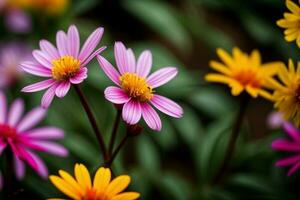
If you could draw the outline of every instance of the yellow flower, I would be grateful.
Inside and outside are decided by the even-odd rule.
[[[295,123],[296,127],[300,125],[300,62],[298,62],[298,65],[296,70],[292,61],[293,60],[289,60],[288,68],[282,65],[279,69],[278,76],[281,82],[273,81],[273,84],[272,82],[274,89],[273,98],[275,102],[274,106],[276,107],[286,120],[291,120]]]
[[[290,13],[284,13],[284,19],[281,19],[277,21],[277,24],[278,26],[286,29],[284,32],[285,38],[286,41],[290,42],[295,40],[299,48],[300,46],[300,7],[296,4],[290,0],[287,0],[286,3],[287,8],[292,12]]]
[[[134,200],[139,198],[140,194],[136,192],[123,192],[128,186],[130,182],[130,177],[126,175],[122,175],[115,178],[116,179],[111,180],[111,172],[109,168],[99,168],[96,173],[92,184],[90,175],[86,167],[82,164],[76,164],[74,169],[75,175],[75,179],[68,173],[62,170],[59,170],[60,177],[52,175],[50,178],[51,182],[62,192],[69,197],[75,200]],[[59,198],[54,198],[50,200],[57,199]]]
[[[60,14],[66,9],[69,4],[69,0],[31,0],[31,7],[36,10],[39,11],[44,11],[49,15],[56,15]]]
[[[267,99],[272,100],[272,95],[265,88],[270,88],[269,81],[273,79],[273,75],[277,73],[278,66],[280,65],[280,62],[274,62],[263,64],[261,62],[261,58],[259,52],[256,50],[252,51],[251,55],[248,55],[239,49],[235,47],[233,50],[233,56],[231,57],[227,52],[222,49],[217,49],[217,53],[223,62],[224,63],[213,61],[210,62],[210,66],[219,73],[206,74],[205,79],[210,82],[216,82],[226,84],[231,88],[232,95],[236,96],[240,94],[244,91],[248,93],[254,98],[261,96]]]

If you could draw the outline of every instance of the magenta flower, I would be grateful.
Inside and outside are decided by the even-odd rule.
[[[105,98],[115,104],[123,104],[122,117],[125,122],[131,125],[137,124],[142,117],[150,128],[157,131],[161,130],[162,124],[159,116],[155,110],[151,107],[153,106],[162,112],[172,117],[179,118],[183,116],[183,109],[175,102],[163,96],[156,94],[155,93],[154,89],[168,82],[176,76],[178,70],[174,67],[165,67],[149,75],[152,65],[152,56],[151,52],[147,50],[143,51],[137,61],[137,63],[132,50],[127,48],[120,42],[116,42],[114,49],[115,58],[118,71],[103,57],[99,55],[97,58],[101,67],[105,73],[118,87],[112,86],[105,89]]]
[[[22,43],[18,43],[14,43],[1,44],[0,47],[0,90],[9,86],[19,79],[24,73],[22,69],[20,69],[19,65],[21,61],[32,59],[31,53],[31,49],[26,46],[26,45]]]
[[[88,38],[80,51],[80,40],[78,31],[75,25],[69,26],[68,33],[61,31],[57,31],[56,39],[57,49],[49,42],[45,40],[40,41],[40,50],[34,50],[33,55],[37,62],[23,62],[21,65],[22,69],[27,72],[34,75],[47,78],[46,80],[30,85],[22,89],[23,92],[35,92],[48,89],[43,96],[41,102],[42,107],[45,108],[49,107],[55,95],[60,98],[64,97],[69,91],[71,84],[78,84],[87,78],[87,64],[97,55],[103,51],[106,47],[102,47],[95,51],[94,50],[100,41],[102,37],[104,29],[100,28],[96,29]]]
[[[272,142],[272,148],[279,151],[290,152],[295,154],[295,155],[287,157],[288,158],[281,159],[274,164],[279,167],[290,167],[289,171],[288,172],[288,176],[292,175],[294,173],[299,169],[300,165],[300,132],[290,123],[286,122],[282,125],[286,133],[290,138],[291,139],[276,139],[276,140]]]
[[[63,138],[64,134],[62,130],[54,127],[48,127],[32,128],[44,118],[45,114],[45,110],[41,108],[36,108],[29,112],[22,118],[24,108],[24,104],[22,100],[18,99],[13,102],[9,110],[7,108],[5,95],[0,91],[0,155],[8,146],[13,153],[14,157],[15,172],[18,179],[22,179],[25,174],[25,163],[26,163],[35,170],[38,174],[44,178],[48,177],[48,171],[46,166],[42,159],[37,155],[35,151],[44,152],[59,156],[67,156],[68,152],[63,146],[51,141],[53,140]]]

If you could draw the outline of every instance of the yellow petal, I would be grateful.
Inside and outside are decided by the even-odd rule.
[[[287,20],[294,21],[300,20],[300,15],[298,15],[291,13],[284,13],[284,16]]]
[[[262,90],[259,90],[259,95],[266,99],[270,101],[274,101],[274,99],[272,95],[268,92],[264,90],[260,89]]]
[[[130,182],[130,177],[126,175],[122,175],[120,176],[119,176],[112,181],[109,185],[106,191],[106,194],[110,197],[112,197],[121,192],[127,188]]]
[[[300,13],[300,9],[297,4],[296,4],[293,2],[289,0],[287,0],[286,3],[287,8],[292,12],[295,13]]]
[[[74,199],[80,199],[80,196],[77,195],[76,191],[74,191],[70,185],[65,181],[59,177],[57,176],[49,176],[50,180],[57,188],[58,189],[66,195]]]
[[[212,68],[221,73],[228,75],[232,74],[231,73],[229,69],[229,68],[224,65],[220,63],[215,61],[211,61],[210,64],[211,68]]]
[[[285,85],[289,85],[290,84],[289,75],[289,74],[285,66],[280,66],[282,67],[279,67],[278,75],[280,79]]]
[[[259,66],[261,63],[261,59],[260,54],[258,50],[253,50],[250,57],[253,65],[255,66]]]
[[[279,27],[286,28],[298,27],[298,24],[300,23],[297,22],[284,19],[281,19],[276,22]]]
[[[294,33],[289,34],[284,37],[287,42],[290,42],[296,40],[299,34],[298,32],[294,32]]]
[[[220,48],[218,48],[217,51],[217,53],[222,61],[229,67],[233,68],[234,66],[234,62],[230,55],[224,50]]]
[[[59,170],[59,173],[62,178],[72,187],[75,192],[76,190],[78,194],[82,196],[83,196],[85,192],[85,188],[81,188],[80,186],[72,176],[68,173],[63,170]]]
[[[243,86],[240,84],[236,82],[232,82],[234,83],[231,83],[230,87],[232,88],[231,91],[231,92],[233,96],[237,96],[244,90],[244,86]]]
[[[47,198],[47,200],[66,200],[68,199],[56,198]]]
[[[226,76],[218,74],[208,74],[205,76],[205,80],[209,82],[225,83],[226,84],[230,83],[232,80],[233,79]]]
[[[248,85],[246,86],[246,90],[253,98],[257,98],[257,97],[259,93],[259,89],[255,88],[251,87],[253,86]]]
[[[278,73],[279,67],[283,67],[285,66],[283,62],[271,62],[261,65],[261,73],[266,74],[264,75],[272,76]]]
[[[75,176],[77,181],[81,187],[82,188],[91,188],[91,180],[90,175],[86,167],[82,164],[76,164],[75,167]]]
[[[298,28],[299,27],[295,28],[289,28],[284,31],[284,34],[287,35],[295,33],[300,31],[300,27]]]
[[[124,192],[126,193],[122,193],[113,197],[112,200],[135,200],[139,198],[140,196],[140,194],[136,192]]]
[[[111,173],[110,169],[101,167],[97,171],[94,178],[93,187],[95,189],[99,192],[104,191],[106,189],[110,182],[111,178]]]

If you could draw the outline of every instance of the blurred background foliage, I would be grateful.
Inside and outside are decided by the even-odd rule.
[[[131,139],[113,164],[113,168],[116,174],[126,173],[132,176],[131,189],[141,192],[141,199],[208,200],[263,199],[299,199],[300,193],[298,188],[299,172],[291,177],[286,177],[286,170],[274,168],[274,162],[280,155],[271,151],[270,144],[273,138],[282,136],[282,130],[271,131],[266,127],[266,117],[273,107],[270,103],[261,99],[254,99],[247,111],[247,116],[230,169],[220,184],[214,185],[212,181],[222,161],[237,108],[237,100],[229,94],[227,87],[205,83],[202,76],[208,71],[208,60],[217,59],[214,49],[221,47],[230,51],[236,45],[248,53],[253,49],[259,49],[264,61],[282,60],[286,62],[288,58],[297,58],[299,50],[294,43],[286,43],[283,38],[283,33],[276,25],[276,20],[281,18],[285,9],[284,0],[253,0],[249,1],[233,0],[86,0],[74,0],[69,2],[67,9],[59,15],[49,16],[40,11],[28,11],[32,21],[32,31],[24,34],[12,33],[1,23],[0,27],[1,43],[12,41],[26,42],[34,48],[38,47],[38,39],[45,38],[54,42],[56,30],[65,29],[71,24],[76,24],[79,28],[82,38],[86,38],[92,30],[99,26],[105,27],[105,33],[101,44],[108,47],[104,54],[113,64],[113,41],[122,41],[138,54],[144,49],[150,49],[154,56],[154,70],[164,66],[177,66],[179,71],[178,77],[158,91],[180,103],[184,107],[185,113],[182,119],[170,119],[162,114],[163,128],[161,132],[152,132],[146,127],[142,135]],[[72,91],[65,99],[56,99],[50,108],[45,123],[60,127],[65,130],[66,136],[62,142],[70,151],[70,155],[67,159],[44,155],[51,174],[56,174],[59,168],[72,172],[74,163],[78,162],[85,163],[93,173],[102,161],[96,141],[76,94]],[[89,65],[89,78],[81,85],[91,103],[105,138],[109,139],[116,112],[111,104],[103,98],[103,89],[112,84],[99,68],[98,63],[94,62]],[[61,196],[49,181],[41,179],[28,168],[25,180],[19,183],[18,188],[25,188],[15,195],[21,199],[27,195],[40,199],[51,197]],[[19,92],[23,86],[34,82],[32,76],[24,76],[20,81],[5,91],[12,99],[20,96],[27,99],[27,109],[39,105],[42,93],[24,94]],[[119,139],[124,133],[124,124],[119,131]],[[0,19],[4,22],[4,12]]]

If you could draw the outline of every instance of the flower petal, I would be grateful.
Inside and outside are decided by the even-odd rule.
[[[87,76],[88,69],[86,67],[82,67],[77,74],[73,77],[72,77],[69,79],[72,84],[79,84],[88,77]]]
[[[138,59],[136,72],[139,76],[143,77],[147,77],[149,75],[152,65],[152,55],[150,51],[148,50],[144,50],[146,51],[143,51],[141,55],[140,55]]]
[[[26,62],[24,62],[20,64],[20,66],[24,71],[33,75],[39,76],[42,77],[52,77],[51,70],[47,68],[46,68],[41,65],[40,64],[28,61]]]
[[[42,81],[29,85],[25,87],[20,91],[24,92],[35,92],[43,90],[48,88],[55,84],[55,80],[51,79],[47,79],[47,80]]]
[[[51,154],[59,156],[64,157],[68,155],[68,151],[64,146],[57,144],[53,142],[49,142],[36,140],[37,141],[32,141],[31,143],[40,147],[46,152]]]
[[[82,66],[86,66],[92,59],[98,55],[107,48],[105,47],[107,46],[104,46],[98,49],[89,56],[82,64]]]
[[[24,162],[19,159],[18,157],[14,156],[14,164],[16,176],[17,179],[20,180],[24,178],[25,172],[25,166]]]
[[[53,175],[49,177],[51,182],[53,183],[53,185],[63,193],[68,196],[72,198],[73,199],[81,199],[81,197],[74,188],[73,188],[63,179],[57,176],[53,176]]]
[[[140,120],[142,112],[140,102],[133,100],[131,100],[124,104],[122,112],[122,116],[124,121],[129,124],[132,125],[136,124]]]
[[[130,49],[127,49],[127,55],[128,65],[128,69],[130,73],[135,73],[136,69],[136,61],[135,56],[132,50],[133,49],[128,48]]]
[[[83,62],[87,59],[96,47],[100,41],[102,37],[104,30],[101,26],[100,28],[97,28],[88,38],[84,44],[81,50],[79,55],[79,59]]]
[[[167,98],[160,95],[155,94],[151,100],[150,101],[157,109],[166,114],[173,117],[177,118],[181,118],[183,114],[183,110],[178,104],[171,100]]]
[[[106,191],[106,194],[109,194],[110,199],[111,198],[117,194],[125,190],[128,186],[131,180],[129,176],[125,175],[121,175],[114,179],[109,185]]]
[[[59,174],[66,183],[71,187],[72,187],[72,190],[76,191],[78,193],[82,196],[84,196],[85,192],[85,188],[80,187],[80,186],[72,176],[68,173],[63,170],[59,170]]]
[[[52,67],[51,58],[47,55],[41,51],[39,50],[34,50],[33,53],[34,58],[43,66],[49,69],[53,68]]]
[[[109,86],[111,87],[107,87],[104,92],[105,96],[105,98],[113,103],[118,104],[123,104],[129,101],[130,99],[130,98],[123,90],[119,88],[114,86]]]
[[[288,122],[284,122],[283,124],[283,128],[288,135],[294,140],[298,142],[300,142],[300,133],[296,127],[292,124]]]
[[[78,57],[78,55],[80,47],[80,39],[78,31],[75,25],[71,25],[68,30],[68,36],[67,34],[68,40],[68,51],[70,54],[72,56],[76,58]]]
[[[293,165],[295,163],[300,161],[300,155],[295,155],[297,156],[292,156],[282,159],[278,161],[277,161],[275,165],[280,167]]]
[[[289,140],[282,139],[278,139],[274,141],[273,141],[271,146],[273,147],[271,148],[281,151],[300,151],[300,147],[299,143],[293,142],[287,141]]]
[[[63,81],[59,83],[55,91],[56,96],[60,98],[62,98],[67,94],[69,90],[71,85],[69,81]]]
[[[99,55],[98,57],[97,55],[97,59],[98,61],[100,66],[106,75],[117,85],[121,84],[119,79],[120,75],[118,71],[103,57]]]
[[[51,86],[44,94],[41,100],[41,104],[42,108],[46,109],[47,108],[49,107],[55,95],[55,91],[58,85],[59,84],[54,84],[56,85]]]
[[[122,193],[113,197],[112,200],[135,200],[139,198],[140,196],[140,194],[136,192],[125,192],[123,193]]]
[[[148,84],[154,88],[158,87],[168,82],[176,76],[178,72],[176,68],[174,67],[166,67],[159,70],[158,70],[149,76],[147,79]]]
[[[38,128],[27,131],[26,132],[26,137],[28,137],[32,139],[42,139],[46,140],[51,139],[60,139],[64,137],[64,131],[61,129],[54,127],[41,127],[43,128]]]
[[[51,59],[51,60],[56,59],[58,59],[60,57],[58,51],[49,41],[45,40],[41,40],[39,44],[40,44],[40,47],[42,51],[48,55]]]
[[[126,48],[122,42],[116,42],[114,46],[114,52],[116,64],[121,75],[127,72],[130,72],[130,70],[128,66],[127,53]]]
[[[142,115],[145,121],[150,128],[157,131],[160,131],[162,127],[162,124],[159,116],[155,110],[147,103],[142,103],[144,104],[141,104],[142,111]]]
[[[287,175],[290,176],[296,172],[300,167],[300,162],[297,163],[289,170]]]
[[[5,123],[6,120],[7,110],[6,98],[3,92],[0,91],[0,123]]]
[[[20,122],[17,127],[17,129],[20,133],[21,132],[25,131],[31,128],[37,124],[45,117],[46,111],[44,109],[40,108],[35,108],[25,115],[25,116]]]
[[[75,176],[77,181],[81,186],[83,188],[91,188],[92,184],[91,182],[91,178],[89,173],[86,167],[82,164],[76,164],[75,167]]]
[[[23,113],[24,109],[24,103],[22,99],[18,99],[14,101],[11,106],[9,111],[8,118],[8,124],[12,126],[15,126],[19,121]]]
[[[69,55],[67,43],[68,38],[67,37],[66,33],[62,31],[58,31],[56,35],[56,43],[58,51],[61,57],[62,56]]]
[[[102,167],[97,170],[97,171],[94,178],[93,187],[94,189],[98,190],[98,193],[102,193],[100,192],[105,191],[111,180],[111,172],[109,168],[104,168]]]

